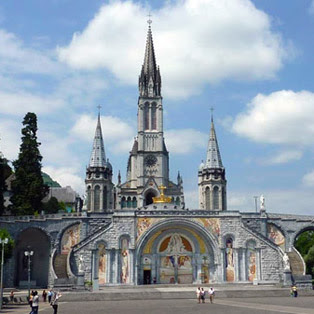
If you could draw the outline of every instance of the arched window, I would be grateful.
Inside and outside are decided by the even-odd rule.
[[[90,210],[91,208],[91,186],[88,186],[87,191],[87,208],[88,206],[87,210]]]
[[[156,104],[154,103],[153,102],[151,112],[151,116],[152,130],[156,130],[157,129],[156,114]]]
[[[121,202],[121,208],[125,208],[126,206],[126,198],[124,197],[122,197]]]
[[[153,203],[153,197],[154,197],[156,196],[154,192],[149,192],[146,194],[145,201],[145,205],[149,205]]]
[[[210,188],[208,187],[206,187],[205,192],[205,209],[210,210],[211,206],[210,205]]]
[[[215,210],[219,209],[219,189],[216,185],[213,190],[213,209]]]
[[[225,198],[226,198],[225,191],[224,187],[221,188],[222,202],[222,206],[221,210],[222,210],[226,209]]]
[[[137,208],[137,201],[136,197],[133,197],[132,206],[133,208]]]
[[[107,187],[104,187],[103,192],[103,209],[108,209],[107,204]]]
[[[127,200],[127,208],[131,208],[132,206],[132,204],[131,197],[128,197]]]
[[[233,250],[233,242],[232,238],[228,238],[226,241],[225,258],[226,276],[226,281],[231,282],[233,282],[235,279],[234,259]]]
[[[94,191],[94,211],[99,211],[100,209],[100,188],[97,184],[97,186],[95,186]]]
[[[144,110],[144,130],[148,130],[149,128],[149,104],[147,103],[145,103]]]

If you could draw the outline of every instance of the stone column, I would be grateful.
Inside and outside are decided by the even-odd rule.
[[[127,250],[129,251],[129,282],[130,284],[134,284],[134,250],[132,249]]]
[[[201,268],[202,262],[200,254],[195,254],[195,259],[196,275],[196,282],[194,283],[199,284],[201,284],[201,273],[202,269]]]
[[[99,272],[98,266],[99,268],[98,255],[98,250],[92,250],[92,273],[93,291],[98,291],[99,289],[98,270]]]
[[[234,250],[233,254],[234,262],[235,280],[235,282],[238,282],[239,280],[239,252],[237,247],[236,249],[232,249]]]
[[[242,279],[243,281],[247,281],[247,269],[246,254],[246,249],[244,248],[242,248]]]
[[[262,280],[262,276],[261,261],[261,249],[256,249],[256,278],[258,281]]]
[[[220,274],[221,281],[226,281],[226,273],[225,256],[225,250],[223,247],[221,250],[221,270],[219,276]]]
[[[113,271],[114,278],[113,283],[121,283],[120,276],[119,267],[120,261],[119,256],[120,258],[120,250],[116,249],[115,252],[115,262],[113,266],[114,268],[114,273]]]
[[[111,283],[112,281],[111,274],[112,272],[110,268],[111,266],[111,250],[107,250],[106,248],[106,283]]]
[[[151,257],[150,257],[152,262],[151,265],[152,281],[154,278],[155,277],[157,281],[157,263],[156,258],[157,260],[157,254],[155,254]]]

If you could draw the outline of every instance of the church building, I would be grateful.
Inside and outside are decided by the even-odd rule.
[[[106,155],[99,113],[91,155],[85,178],[86,194],[82,211],[76,213],[35,216],[11,217],[0,217],[0,228],[6,228],[14,238],[16,244],[12,258],[5,266],[5,282],[7,286],[24,287],[27,279],[27,258],[24,253],[30,247],[34,253],[32,257],[32,266],[35,271],[31,274],[32,286],[42,287],[83,286],[85,281],[92,282],[94,290],[107,285],[178,284],[261,283],[290,285],[293,280],[300,284],[310,284],[311,278],[306,276],[303,258],[294,246],[295,238],[305,230],[314,230],[314,217],[267,213],[263,197],[259,211],[250,213],[229,210],[227,206],[227,186],[226,173],[220,153],[213,117],[209,123],[209,137],[206,157],[194,174],[198,176],[199,206],[195,209],[188,209],[185,205],[182,176],[178,174],[175,182],[169,178],[169,153],[165,144],[163,125],[162,81],[160,68],[157,66],[151,27],[149,24],[143,64],[139,75],[139,94],[137,108],[137,132],[126,166],[126,182],[121,182],[120,172],[116,186],[112,181],[113,167]]]

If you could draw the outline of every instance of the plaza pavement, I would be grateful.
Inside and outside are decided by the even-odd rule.
[[[58,314],[104,314],[108,313],[113,314],[124,313],[133,314],[137,313],[144,314],[161,314],[165,313],[178,314],[206,314],[211,313],[216,314],[247,314],[251,313],[258,314],[275,314],[282,313],[305,314],[314,314],[314,297],[303,297],[293,298],[289,297],[247,298],[240,298],[232,299],[220,298],[215,300],[214,304],[210,304],[207,299],[205,304],[198,304],[196,299],[187,299],[173,300],[169,299],[163,300],[123,300],[123,294],[120,301],[109,301],[73,302],[60,302]],[[25,305],[21,305],[13,308],[6,308],[0,313],[17,314],[24,314],[29,313],[29,306]],[[49,304],[44,304],[40,302],[39,313],[44,314],[52,314],[53,311]]]

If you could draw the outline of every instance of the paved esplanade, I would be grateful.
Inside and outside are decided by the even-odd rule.
[[[314,297],[301,297],[297,298],[285,297],[277,298],[251,298],[217,299],[214,304],[210,304],[207,299],[205,304],[198,304],[195,299],[155,300],[98,301],[80,302],[59,302],[59,314],[83,314],[126,313],[131,314],[135,313],[148,314],[166,313],[177,314],[199,313],[242,314],[252,313],[256,314],[269,313],[278,313],[313,314],[314,302]],[[4,309],[3,313],[28,313],[29,306],[19,306],[11,310],[9,309]],[[53,312],[52,308],[47,304],[40,303],[39,313],[46,314]],[[123,299],[123,293],[120,298]]]

